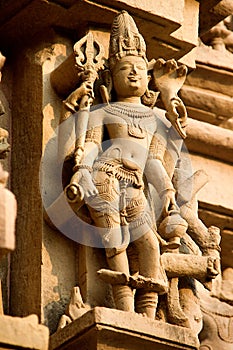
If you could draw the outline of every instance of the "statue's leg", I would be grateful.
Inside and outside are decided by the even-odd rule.
[[[126,250],[127,246],[123,246],[124,236],[124,230],[121,226],[121,222],[119,206],[120,199],[119,194],[120,193],[118,181],[113,177],[101,171],[95,174],[95,182],[98,189],[99,195],[88,202],[88,207],[92,218],[97,228],[102,239],[104,248],[105,246],[107,262],[111,270],[124,273],[128,276],[130,274],[128,260]],[[112,287],[115,304],[117,309],[134,312],[134,298],[132,289],[126,285],[114,284]]]
[[[138,289],[136,293],[136,312],[144,314],[151,318],[155,318],[155,314],[157,306],[158,297],[158,293],[163,293],[167,291],[167,280],[165,274],[162,273],[162,269],[160,263],[160,248],[158,240],[155,234],[151,228],[155,224],[151,218],[150,211],[143,190],[130,187],[127,192],[127,218],[129,225],[131,236],[131,245],[137,252],[138,257],[139,273],[141,275],[148,278],[152,278],[157,285],[157,290],[152,291],[144,288]]]
[[[152,278],[158,283],[158,289],[160,290],[167,287],[167,284],[161,279],[160,252],[159,248],[159,244],[152,230],[151,230],[145,234],[133,243],[136,248],[138,252],[139,266],[139,274],[145,277]],[[156,308],[157,308],[158,294],[156,291],[150,291],[143,288],[137,290],[136,295],[136,312],[144,314],[151,318],[155,318]],[[164,283],[164,286],[161,284]]]
[[[134,312],[134,301],[133,292],[130,286],[117,284],[112,286],[113,294],[116,307],[116,308],[120,310]],[[124,273],[129,276],[129,268],[127,255],[125,249],[125,251],[110,257],[107,256],[107,261],[110,269],[114,271],[119,271]]]

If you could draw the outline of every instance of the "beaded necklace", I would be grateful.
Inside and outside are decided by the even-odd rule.
[[[147,134],[145,129],[140,125],[143,119],[153,118],[154,122],[155,120],[155,116],[153,111],[149,109],[145,111],[146,110],[141,110],[141,112],[138,108],[134,107],[131,107],[130,104],[126,104],[119,102],[118,103],[114,103],[106,105],[103,109],[108,113],[115,115],[116,115],[122,118],[127,122],[128,130],[128,134],[133,137],[141,139],[145,138]]]

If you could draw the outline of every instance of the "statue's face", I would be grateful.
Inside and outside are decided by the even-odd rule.
[[[116,92],[117,96],[122,98],[127,97],[136,96],[141,97],[145,92],[148,85],[147,65],[144,59],[140,57],[136,56],[124,56],[121,60],[117,62],[113,70],[112,74],[114,87]]]

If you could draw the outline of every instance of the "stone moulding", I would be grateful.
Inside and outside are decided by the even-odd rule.
[[[64,328],[58,331],[50,337],[50,350],[61,349],[59,348],[67,349],[82,348],[85,343],[85,348],[89,350],[100,349],[127,349],[131,350],[142,349],[146,350],[153,349],[167,350],[178,349],[198,349],[199,345],[197,337],[193,336],[192,330],[182,327],[171,325],[158,321],[147,318],[137,314],[100,307],[95,307],[73,322]]]
[[[3,315],[0,318],[0,348],[3,349],[7,348],[14,349],[25,349],[46,350],[48,349],[48,345],[49,331],[47,327],[42,325],[38,325],[38,318],[35,314],[24,318],[14,317]]]
[[[188,136],[186,141],[186,145],[188,149],[194,152],[207,155],[227,162],[232,164],[233,156],[233,131],[222,128],[208,123],[195,120],[190,118],[187,132]],[[203,134],[203,129],[205,131]]]

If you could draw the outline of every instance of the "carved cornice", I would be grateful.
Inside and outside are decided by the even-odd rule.
[[[199,0],[200,4],[200,30],[200,36],[207,32],[208,31],[218,23],[233,13],[233,2],[230,0]]]
[[[207,123],[199,121],[193,119],[189,119],[187,131],[188,136],[186,140],[186,144],[189,150],[200,154],[209,156],[209,157],[221,160],[225,162],[232,163],[233,161],[233,131],[229,130]]]
[[[198,5],[195,0],[191,2],[192,6],[186,5],[181,0],[175,3],[171,0],[162,5],[154,1],[138,1],[135,6],[135,1],[125,1],[121,0],[103,1],[81,0],[83,1],[63,0],[59,0],[51,2],[42,0],[24,0],[21,6],[12,1],[6,5],[2,5],[0,17],[0,46],[6,50],[13,50],[17,45],[22,46],[23,43],[28,42],[28,46],[33,41],[30,39],[54,26],[63,30],[73,32],[74,35],[82,36],[88,25],[91,25],[97,28],[103,27],[109,31],[112,21],[117,12],[123,8],[129,11],[133,15],[138,26],[149,47],[148,55],[148,59],[162,57],[165,59],[174,58],[177,60],[190,52],[197,44],[198,26]],[[190,17],[192,20],[192,25],[190,25]],[[194,59],[191,64],[194,66]]]

